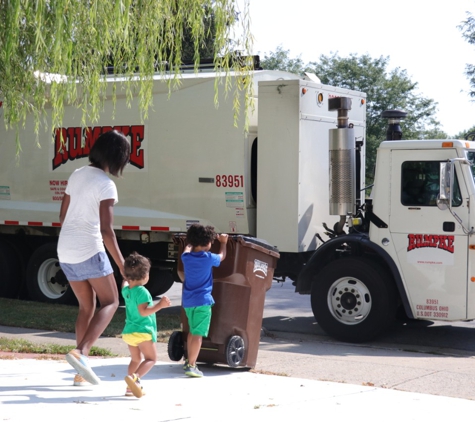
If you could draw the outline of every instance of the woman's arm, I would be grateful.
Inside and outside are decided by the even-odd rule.
[[[113,226],[114,216],[113,211],[114,203],[114,199],[108,199],[100,202],[100,229],[104,244],[120,271],[123,277],[125,278],[124,273],[124,259],[118,245]]]

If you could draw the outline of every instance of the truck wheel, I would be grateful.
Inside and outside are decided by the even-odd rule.
[[[171,335],[169,339],[168,346],[168,355],[171,361],[179,361],[183,358],[184,354],[184,349],[183,336],[182,332],[178,331],[174,331]]]
[[[226,356],[227,364],[231,367],[238,367],[243,361],[245,353],[245,345],[244,341],[242,337],[236,335],[231,337],[227,344],[226,349]]]
[[[397,306],[397,293],[395,285],[392,279],[382,267],[364,258],[346,258],[331,262],[318,275],[312,285],[311,298],[311,306],[316,320],[325,332],[331,336],[343,341],[352,342],[362,342],[371,340],[384,330],[395,318]]]
[[[22,279],[21,274],[20,261],[18,257],[10,244],[4,241],[0,241],[0,297],[11,298],[16,298],[20,288]]]
[[[77,304],[76,298],[62,270],[61,270],[57,256],[56,243],[48,243],[39,247],[34,251],[27,264],[26,279],[28,293],[31,300],[43,302],[62,304]]]
[[[162,295],[170,289],[174,283],[173,275],[172,271],[168,270],[161,270],[157,268],[151,268],[149,276],[149,281],[145,286],[153,297]]]

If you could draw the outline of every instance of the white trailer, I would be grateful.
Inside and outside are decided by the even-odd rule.
[[[41,128],[37,147],[33,118],[29,119],[19,135],[22,151],[17,160],[14,130],[5,131],[5,124],[0,124],[1,155],[0,160],[0,295],[10,297],[25,296],[35,300],[63,303],[74,301],[74,297],[57,263],[56,244],[60,228],[59,207],[69,176],[74,169],[86,165],[89,148],[100,134],[112,128],[120,130],[130,139],[132,150],[130,162],[121,179],[115,179],[119,194],[114,223],[119,244],[124,254],[136,250],[151,258],[153,264],[149,289],[155,296],[164,293],[177,278],[176,273],[177,249],[172,236],[185,232],[193,222],[212,225],[220,232],[258,237],[266,240],[279,249],[281,257],[275,276],[296,278],[302,265],[319,245],[315,233],[324,234],[323,221],[330,221],[328,210],[328,130],[336,125],[336,116],[325,106],[329,97],[346,95],[361,105],[351,121],[362,139],[365,132],[365,95],[316,83],[285,72],[255,71],[253,77],[256,97],[253,110],[242,110],[239,125],[235,128],[232,95],[226,98],[221,88],[218,108],[214,102],[216,74],[210,72],[182,74],[180,87],[169,96],[168,87],[161,76],[155,77],[152,108],[147,121],[141,122],[137,101],[127,108],[125,95],[119,94],[114,113],[112,101],[108,99],[98,122],[85,126],[81,125],[81,111],[66,105],[62,128]],[[249,132],[244,131],[244,113],[250,113]],[[284,130],[278,130],[277,119],[286,124]],[[65,141],[65,148],[61,148],[61,136]]]

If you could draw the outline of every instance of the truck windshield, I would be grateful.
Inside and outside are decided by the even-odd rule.
[[[467,151],[466,156],[468,161],[469,160],[472,164],[470,165],[472,176],[475,181],[475,151]]]

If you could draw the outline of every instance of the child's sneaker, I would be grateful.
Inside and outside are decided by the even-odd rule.
[[[138,374],[134,374],[130,375],[127,375],[124,379],[127,384],[128,387],[126,391],[126,396],[130,396],[129,391],[136,397],[139,398],[143,396],[144,394],[143,390],[140,384],[140,380],[137,375]]]
[[[74,386],[85,386],[90,385],[80,374],[76,374],[74,378],[73,385]]]
[[[189,367],[189,363],[188,359],[185,359],[183,366],[183,370],[186,371]]]
[[[194,366],[188,365],[188,367],[185,371],[185,374],[190,377],[203,377],[203,373],[198,369],[197,365]]]
[[[67,361],[85,380],[94,385],[101,384],[99,379],[90,367],[88,362],[88,358],[77,351],[72,349],[66,356]]]

